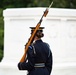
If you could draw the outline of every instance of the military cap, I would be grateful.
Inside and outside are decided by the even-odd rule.
[[[44,36],[43,31],[44,27],[39,27],[39,28],[36,33],[35,35],[39,38],[43,37]],[[31,29],[31,35],[35,29],[35,27],[30,27]]]
[[[36,31],[40,31],[43,32],[44,27],[38,27],[40,28]],[[35,29],[35,27],[29,27],[31,28],[31,32],[33,32]]]

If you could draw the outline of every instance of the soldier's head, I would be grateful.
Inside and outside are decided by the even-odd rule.
[[[44,27],[39,27],[39,28],[36,33],[35,36],[39,38],[42,38],[44,36],[43,31]],[[31,36],[32,34],[35,29],[35,27],[30,27],[31,29]]]

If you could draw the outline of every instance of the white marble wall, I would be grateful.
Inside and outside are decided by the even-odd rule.
[[[64,9],[50,8],[48,15],[44,18],[42,23],[41,26],[45,27],[44,32],[45,35],[43,39],[45,42],[49,43],[53,54],[53,66],[52,75],[76,75],[76,10],[72,9]],[[0,64],[0,75],[14,75],[16,74],[21,75],[25,75],[26,72],[24,71],[20,72],[17,68],[17,64],[19,61],[24,52],[24,46],[28,40],[28,39],[30,36],[30,27],[36,26],[36,25],[40,19],[45,9],[46,8],[14,8],[10,9],[7,9],[3,11],[4,21],[4,57],[1,63]],[[12,74],[10,73],[13,72]],[[7,72],[8,70],[8,74]]]

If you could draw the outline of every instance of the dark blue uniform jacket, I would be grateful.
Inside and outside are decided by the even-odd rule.
[[[27,60],[25,60],[25,61],[21,63],[20,61],[18,64],[19,71],[20,70],[28,70],[28,75],[50,75],[52,68],[52,53],[50,49],[48,44],[43,42],[42,40],[37,40],[33,45],[29,46],[27,54]],[[35,67],[35,63],[36,65],[38,63],[44,63],[45,65],[45,67]]]

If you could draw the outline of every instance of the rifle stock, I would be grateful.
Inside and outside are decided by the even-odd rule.
[[[28,48],[31,44],[32,43],[37,30],[39,29],[40,25],[40,23],[38,23],[34,31],[30,37],[30,39],[29,39],[27,44],[26,45],[25,49],[23,50],[25,51],[20,61],[20,62],[24,62],[25,60],[28,49]]]
[[[37,25],[36,25],[35,29],[29,39],[26,45],[25,44],[26,48],[25,46],[24,51],[25,51],[21,59],[20,58],[20,62],[24,62],[25,60],[28,49],[29,45],[30,46],[34,39],[34,37],[41,24],[43,17],[46,17],[47,13],[48,15],[48,10],[47,8],[44,12],[44,13],[41,18]],[[52,2],[49,8],[52,6],[53,2]]]

